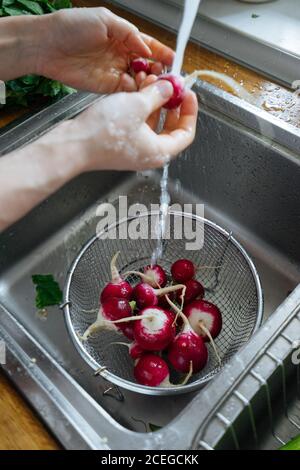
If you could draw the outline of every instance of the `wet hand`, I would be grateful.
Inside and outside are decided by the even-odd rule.
[[[41,21],[45,22],[44,26],[45,36],[40,42],[36,73],[60,81],[74,88],[99,93],[110,93],[118,91],[137,91],[137,83],[127,72],[129,63],[132,57],[139,56],[150,58],[156,62],[152,66],[152,73],[159,75],[163,67],[172,65],[174,52],[169,48],[153,38],[140,32],[134,25],[114,14],[105,8],[79,8],[61,11],[42,17]],[[145,77],[135,77],[139,80]]]
[[[174,91],[172,85],[166,81],[157,81],[139,92],[129,93],[118,93],[100,100],[75,119],[59,126],[42,139],[66,145],[70,143],[81,156],[82,171],[101,170],[140,170],[151,169],[163,166],[168,159],[176,156],[192,143],[195,135],[198,107],[197,96],[191,91],[187,91],[180,109],[168,112],[163,130],[158,135],[149,120],[169,99]]]

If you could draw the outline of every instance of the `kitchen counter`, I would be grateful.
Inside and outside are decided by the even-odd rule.
[[[300,126],[300,113],[297,114],[297,106],[291,106],[293,97],[292,92],[283,87],[269,81],[254,72],[250,71],[196,45],[189,44],[185,59],[184,69],[188,72],[198,69],[211,69],[228,74],[244,85],[247,90],[253,95],[256,105],[265,109],[270,113],[295,126]],[[39,419],[19,394],[11,385],[8,379],[0,374],[0,449],[60,449],[59,445],[43,426]],[[111,8],[117,13],[132,21],[142,30],[158,38],[162,41],[174,47],[175,40],[174,35],[158,27],[121,10],[117,8]],[[2,110],[0,114],[0,127],[22,114],[25,110],[8,113]],[[100,2],[96,0],[79,0],[76,4],[80,6],[86,6],[107,5],[107,2]]]

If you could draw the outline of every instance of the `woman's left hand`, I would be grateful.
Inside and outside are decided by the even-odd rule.
[[[44,36],[40,41],[37,63],[37,73],[52,79],[58,80],[74,88],[99,93],[110,93],[118,91],[137,91],[139,81],[146,77],[140,76],[136,82],[128,73],[128,65],[132,57],[140,56],[152,59],[156,62],[152,66],[152,73],[159,75],[164,66],[170,66],[174,58],[174,52],[168,47],[151,37],[141,33],[134,25],[114,14],[105,8],[79,8],[62,10],[42,17]]]

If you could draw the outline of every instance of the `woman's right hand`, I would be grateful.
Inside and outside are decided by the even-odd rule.
[[[195,135],[198,107],[197,97],[194,92],[188,90],[179,110],[168,111],[163,131],[159,134],[156,133],[151,118],[169,99],[173,92],[173,86],[167,81],[157,81],[138,92],[114,94],[100,100],[89,108],[76,118],[62,124],[40,139],[41,144],[54,142],[63,145],[70,144],[76,154],[80,153],[81,168],[77,171],[108,170],[126,170],[139,171],[161,167],[168,159],[176,156],[192,143]]]

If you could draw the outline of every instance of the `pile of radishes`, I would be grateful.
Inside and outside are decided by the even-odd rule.
[[[211,342],[218,359],[220,361],[214,341],[222,329],[222,317],[219,308],[210,302],[203,300],[205,292],[203,285],[195,278],[197,268],[189,259],[179,259],[171,265],[171,275],[167,275],[164,269],[159,265],[146,266],[142,271],[130,271],[121,276],[116,266],[118,252],[111,260],[111,280],[103,289],[100,295],[100,306],[97,319],[85,332],[82,337],[83,341],[87,340],[91,334],[104,329],[113,330],[122,334],[131,340],[131,344],[119,342],[114,344],[125,344],[128,348],[129,354],[134,362],[134,377],[139,384],[150,386],[170,387],[170,366],[176,371],[187,375],[179,385],[186,384],[192,374],[197,373],[204,368],[208,360],[207,341]],[[140,277],[140,281],[134,287],[126,279],[131,276]]]

